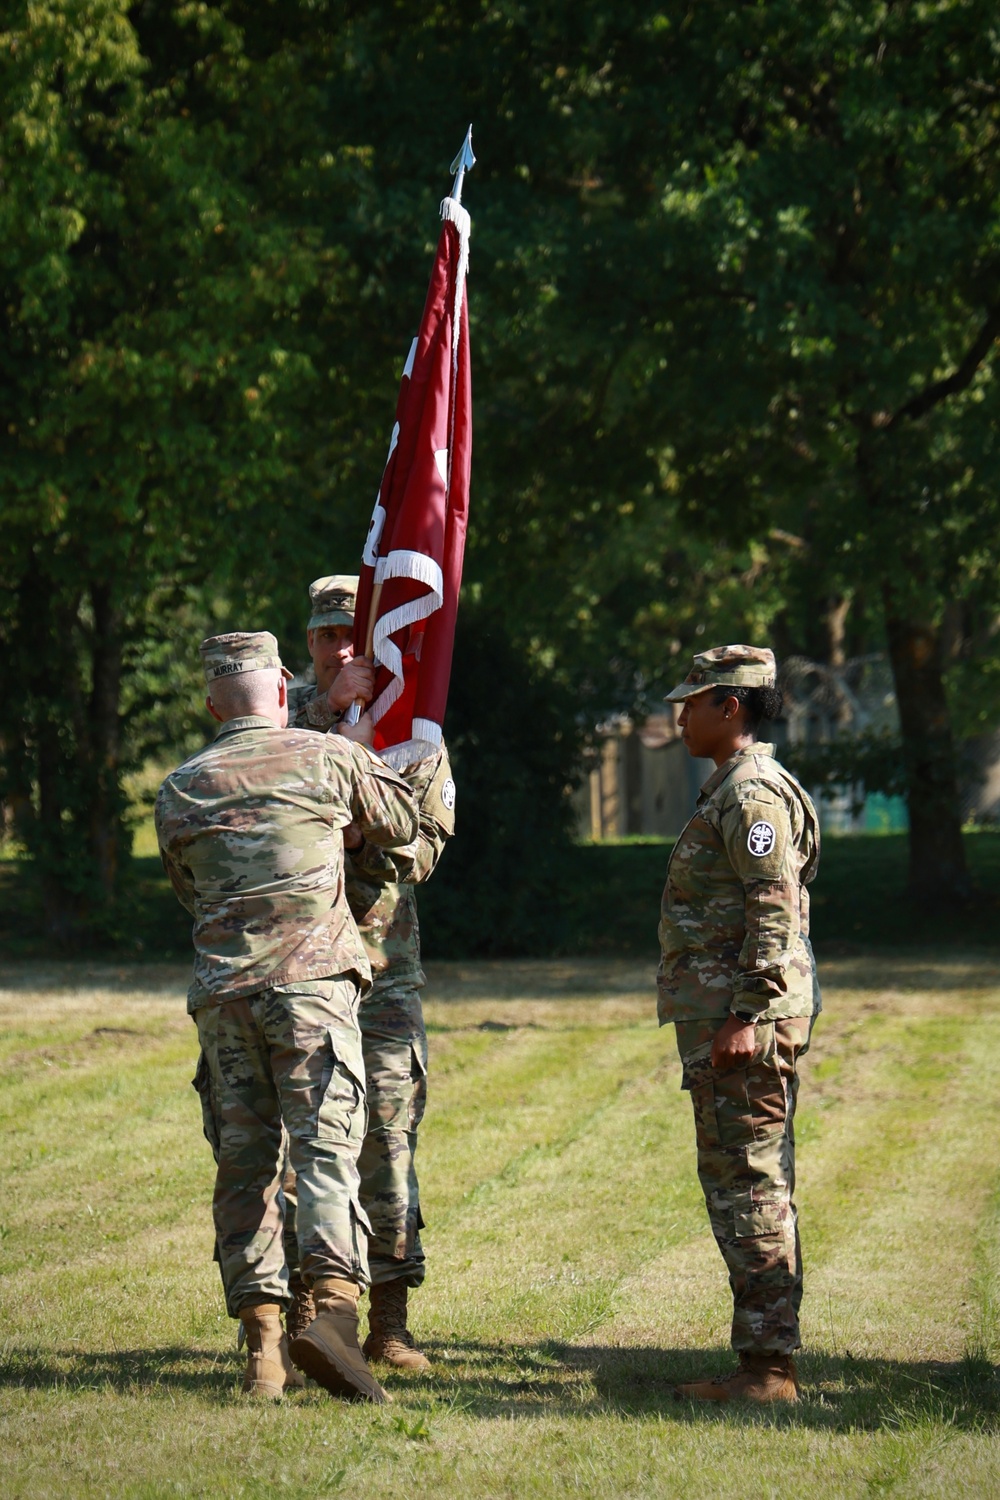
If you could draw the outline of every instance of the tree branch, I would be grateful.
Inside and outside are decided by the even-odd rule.
[[[965,389],[971,382],[994,342],[1000,335],[1000,304],[991,308],[983,325],[962,361],[950,375],[932,383],[901,407],[884,426],[890,429],[905,418],[918,419],[950,395]]]

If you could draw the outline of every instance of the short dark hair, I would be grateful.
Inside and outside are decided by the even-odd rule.
[[[720,705],[729,697],[735,697],[746,713],[748,729],[756,735],[761,723],[778,719],[781,715],[783,707],[783,697],[780,689],[773,687],[737,686],[723,684],[715,687],[713,701],[716,706]]]

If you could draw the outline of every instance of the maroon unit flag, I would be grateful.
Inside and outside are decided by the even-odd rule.
[[[388,456],[364,551],[355,616],[354,651],[373,653],[376,665],[375,694],[370,709],[375,725],[374,743],[387,761],[401,768],[440,746],[449,683],[466,533],[471,463],[471,382],[466,283],[470,230],[469,213],[451,196],[440,205],[443,223],[421,323],[404,366]]]

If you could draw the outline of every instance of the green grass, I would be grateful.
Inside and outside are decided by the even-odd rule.
[[[798,1195],[806,1260],[804,1402],[794,1410],[701,1410],[672,1401],[673,1381],[727,1366],[728,1291],[694,1177],[692,1126],[669,1031],[656,1030],[648,963],[593,959],[432,965],[428,1001],[432,1087],[420,1152],[430,1275],[412,1303],[415,1328],[434,1365],[428,1378],[386,1377],[394,1405],[378,1410],[343,1405],[312,1389],[271,1409],[237,1396],[241,1364],[210,1256],[211,1161],[191,1087],[196,1033],[183,1009],[184,967],[24,963],[0,968],[0,1121],[7,1135],[5,1190],[0,1209],[0,1462],[4,1497],[289,1497],[553,1497],[982,1496],[1000,1493],[1000,986],[994,962],[944,952],[841,956],[824,965],[827,1008],[802,1071]]]
[[[969,866],[984,898],[965,914],[944,907],[937,913],[917,912],[905,899],[908,854],[905,834],[871,834],[825,839],[819,877],[811,888],[814,938],[818,951],[830,953],[871,946],[910,946],[913,942],[983,947],[1000,945],[1000,833],[976,831],[966,835]],[[656,926],[670,843],[632,839],[621,843],[574,846],[567,859],[560,890],[553,893],[553,907],[563,902],[562,913],[553,920],[553,953],[656,959]],[[190,945],[190,920],[177,903],[155,855],[147,853],[133,860],[127,910],[120,920],[119,951],[125,956],[152,959],[186,959]],[[44,957],[48,953],[39,901],[22,863],[0,861],[0,954],[12,958]],[[435,950],[435,930],[456,931],[455,922],[435,920],[441,905],[455,902],[455,892],[444,881],[432,882],[419,894],[425,952],[432,959],[475,957],[476,933],[469,932],[469,953]],[[147,849],[149,829],[142,827],[140,848]]]

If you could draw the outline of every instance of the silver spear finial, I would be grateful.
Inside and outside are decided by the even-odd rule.
[[[461,148],[451,165],[450,170],[455,176],[450,197],[460,203],[464,178],[466,171],[474,166],[476,161],[471,142],[472,136],[472,125],[470,124]]]

